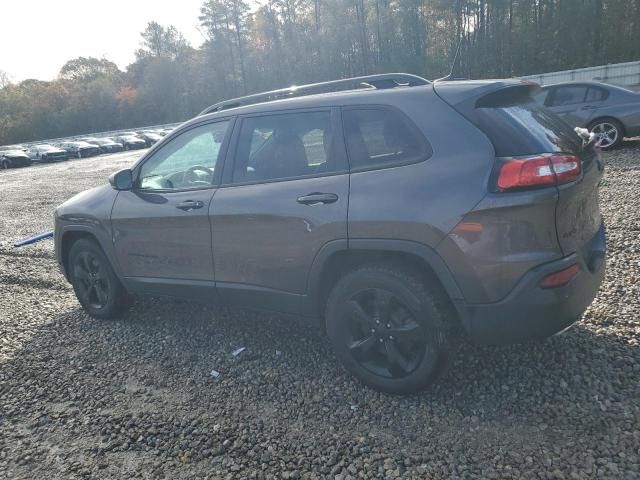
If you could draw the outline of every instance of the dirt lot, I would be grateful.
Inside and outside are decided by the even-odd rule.
[[[240,311],[210,308],[173,301],[148,299],[138,301],[125,319],[99,323],[82,314],[71,290],[57,270],[50,241],[17,250],[10,247],[13,240],[51,229],[53,208],[76,192],[105,182],[109,173],[132,162],[139,153],[129,153],[0,172],[0,478],[375,478],[640,478],[640,140],[605,156],[609,166],[600,194],[608,228],[608,274],[599,296],[576,327],[541,344],[494,348],[462,344],[450,369],[437,386],[418,396],[396,397],[376,393],[352,381],[333,356],[326,340],[300,320]],[[236,357],[230,353],[242,345],[247,349]],[[220,372],[218,379],[211,376],[212,368]]]

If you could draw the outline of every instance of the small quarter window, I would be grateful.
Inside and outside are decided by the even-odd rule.
[[[350,163],[352,170],[387,167],[416,162],[426,159],[431,155],[431,148],[417,128],[401,113],[389,108],[349,108],[344,111],[343,116],[344,128]]]

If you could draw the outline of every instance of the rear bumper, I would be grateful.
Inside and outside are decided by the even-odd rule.
[[[568,327],[578,320],[597,294],[604,276],[606,247],[604,224],[584,249],[565,258],[542,265],[527,273],[508,296],[499,302],[488,304],[474,304],[456,305],[462,314],[465,328],[474,342],[486,344],[501,344],[516,343],[548,337]],[[565,286],[549,289],[540,288],[540,281],[548,275],[577,263],[581,271]]]

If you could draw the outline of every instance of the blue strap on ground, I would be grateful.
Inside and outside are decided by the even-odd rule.
[[[45,239],[49,238],[53,238],[55,232],[51,231],[50,231],[18,242],[14,244],[14,247],[20,247],[32,244]]]

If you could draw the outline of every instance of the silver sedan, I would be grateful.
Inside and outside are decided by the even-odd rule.
[[[598,135],[601,148],[607,150],[619,146],[624,137],[640,136],[640,93],[620,87],[593,81],[584,82],[567,82],[545,86],[536,96],[536,100],[553,111],[574,127],[582,127],[587,128]]]

